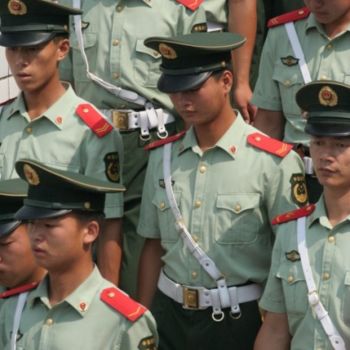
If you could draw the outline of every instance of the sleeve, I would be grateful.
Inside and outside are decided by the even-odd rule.
[[[278,35],[280,28],[274,28],[269,31],[263,49],[259,65],[259,70],[258,79],[254,90],[252,102],[255,105],[259,108],[275,111],[282,111],[282,106],[280,93],[278,83],[273,78],[275,62],[277,58],[276,55],[275,45],[278,45],[278,41],[281,40]]]
[[[276,169],[272,170],[271,176],[265,184],[266,188],[268,215],[270,222],[278,215],[298,208],[303,205],[307,204],[307,195],[306,193],[305,203],[298,202],[293,193],[294,189],[292,185],[293,178],[296,176],[304,180],[304,167],[301,158],[292,150],[286,157],[281,160]],[[275,233],[277,228],[274,224],[272,228]]]
[[[287,312],[286,311],[285,301],[284,297],[281,279],[280,280],[277,276],[278,269],[280,265],[282,252],[281,247],[281,234],[278,234],[273,250],[272,257],[272,261],[270,270],[268,278],[264,291],[263,295],[260,301],[259,306],[264,310],[272,312],[281,313]]]
[[[118,131],[114,129],[102,138],[97,137],[89,128],[84,139],[85,144],[83,148],[85,153],[82,156],[82,164],[84,164],[83,174],[106,181],[122,184],[123,161],[124,159],[122,139]],[[106,218],[119,218],[123,216],[123,193],[121,192],[106,195],[105,212]]]
[[[144,350],[156,350],[158,347],[158,336],[156,328],[156,324],[154,319],[149,310],[144,315],[131,325],[131,326],[123,335],[121,344],[120,349],[125,350],[133,350],[137,349]]]
[[[157,206],[153,202],[154,196],[156,192],[155,184],[153,179],[155,178],[157,169],[158,167],[162,168],[162,164],[156,162],[157,154],[158,150],[153,150],[155,151],[151,151],[147,168],[146,175],[144,183],[142,196],[140,216],[137,231],[140,235],[146,238],[161,238],[158,219],[158,210]]]

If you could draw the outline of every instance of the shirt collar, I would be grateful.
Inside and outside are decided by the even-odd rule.
[[[104,280],[103,279],[97,267],[95,267],[92,272],[84,282],[75,290],[61,302],[58,304],[66,303],[76,310],[83,318],[93,301]],[[28,305],[31,309],[38,301],[44,304],[49,308],[51,308],[49,301],[48,292],[48,288],[49,278],[47,275],[41,282],[37,288],[28,296]]]
[[[152,4],[153,0],[143,0],[141,1],[150,7],[152,7]]]
[[[213,148],[217,147],[220,148],[227,153],[230,157],[234,158],[238,151],[241,143],[244,137],[244,132],[246,125],[241,115],[238,111],[236,111],[237,117],[222,137],[221,137]],[[198,149],[198,145],[194,129],[191,127],[186,133],[179,146],[178,150],[180,154],[191,148],[194,152],[197,147]]]
[[[322,25],[316,20],[315,16],[311,13],[310,14],[307,19],[306,24],[305,31],[307,31],[310,29],[314,28],[318,30],[318,32],[322,34],[326,37],[328,37]],[[340,36],[343,33],[347,31],[350,32],[350,22],[348,26],[347,26],[345,31],[337,35],[336,37]]]
[[[74,111],[74,106],[76,103],[76,96],[70,84],[64,83],[66,90],[64,94],[46,111],[40,116],[37,119],[44,117],[51,121],[57,128],[61,129],[64,123],[64,119],[71,116],[72,112],[72,108]],[[7,118],[14,116],[17,112],[23,117],[30,121],[31,121],[28,115],[25,104],[22,92],[13,102],[8,115]]]

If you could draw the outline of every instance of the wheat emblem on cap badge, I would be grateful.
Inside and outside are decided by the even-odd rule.
[[[30,185],[36,186],[40,184],[40,180],[38,175],[37,173],[30,165],[26,164],[25,164],[23,168],[24,174],[27,181]]]
[[[167,59],[175,59],[177,58],[177,54],[175,50],[171,47],[168,45],[164,43],[160,43],[159,46],[159,51],[163,57],[164,57]]]
[[[27,12],[27,8],[26,4],[19,0],[10,0],[8,4],[8,8],[10,13],[13,15],[25,15]]]
[[[320,90],[319,95],[319,101],[321,105],[326,106],[332,107],[337,105],[338,103],[338,98],[337,94],[333,89],[328,86],[325,86]]]

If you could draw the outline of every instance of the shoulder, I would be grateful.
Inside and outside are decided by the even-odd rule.
[[[181,4],[192,11],[196,11],[200,6],[204,0],[174,0],[177,2]]]
[[[75,112],[77,115],[92,131],[95,134],[100,138],[104,137],[112,131],[113,127],[96,108],[91,104],[87,102],[82,102],[77,105]]]
[[[39,282],[34,282],[21,286],[17,287],[12,289],[6,290],[0,293],[0,299],[3,299],[18,295],[25,292],[30,291],[34,289],[38,286]]]
[[[254,132],[247,135],[247,140],[248,144],[260,150],[264,151],[280,158],[286,157],[291,150],[293,146],[289,144],[270,137],[259,132]]]
[[[310,11],[307,7],[303,7],[303,8],[286,13],[276,17],[270,19],[267,24],[268,28],[276,27],[277,26],[290,22],[295,22],[303,19],[309,16],[310,12]]]
[[[144,147],[144,150],[152,150],[160,147],[166,144],[174,142],[180,139],[185,135],[186,131],[182,131],[178,133],[167,138],[155,141],[149,144]]]
[[[116,287],[112,286],[113,287],[108,287],[102,290],[100,294],[100,298],[103,302],[116,311],[122,315],[131,322],[135,322],[148,310],[144,306],[135,301],[125,293]]]
[[[285,223],[291,221],[293,221],[299,218],[308,216],[315,210],[315,206],[314,204],[310,204],[306,206],[277,216],[271,221],[273,225]]]

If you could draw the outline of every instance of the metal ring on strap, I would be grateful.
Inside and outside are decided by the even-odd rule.
[[[212,316],[213,321],[217,322],[221,322],[224,318],[225,316],[223,311],[218,311],[220,312],[212,312],[211,318]]]

